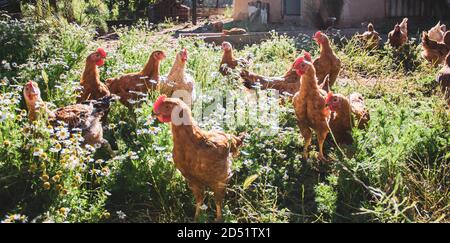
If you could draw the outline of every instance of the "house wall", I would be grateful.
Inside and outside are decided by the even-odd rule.
[[[341,21],[339,25],[343,27],[360,27],[360,23],[369,21],[376,22],[382,20],[385,16],[385,1],[379,0],[347,0],[343,8],[343,12],[341,16]]]
[[[346,0],[343,8],[343,12],[341,16],[340,27],[359,27],[362,22],[371,21],[379,21],[385,17],[385,1],[381,0]],[[301,17],[283,16],[283,0],[260,0],[270,4],[270,22],[275,23],[280,23],[285,21],[289,21],[293,19],[300,20],[303,25],[313,25],[306,16],[309,16],[308,11],[311,11],[311,8],[316,9],[320,6],[320,0],[302,0],[301,13]],[[244,20],[248,18],[247,9],[248,3],[257,0],[234,0],[234,6],[233,18],[236,20]]]
[[[270,19],[269,21],[273,23],[280,23],[283,21],[282,16],[282,0],[261,0],[261,2],[268,3],[270,4],[270,9],[269,16],[270,14]],[[233,19],[236,20],[246,20],[248,17],[248,11],[247,13],[248,6],[248,2],[252,2],[257,0],[234,0],[233,7]]]

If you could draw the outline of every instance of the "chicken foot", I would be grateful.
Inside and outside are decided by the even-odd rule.
[[[204,199],[204,187],[201,186],[193,183],[189,183],[188,181],[189,186],[193,193],[195,198],[196,204],[196,209],[194,219],[195,222],[197,222],[201,211],[201,206],[203,205]]]

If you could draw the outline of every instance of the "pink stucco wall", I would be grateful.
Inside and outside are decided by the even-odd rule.
[[[382,20],[385,16],[385,1],[379,0],[347,0],[344,6],[340,25],[345,27],[356,26],[360,25],[361,22]]]
[[[261,2],[269,3],[270,5],[270,20],[268,21],[278,23],[282,22],[282,0],[261,0]],[[236,20],[243,20],[247,19],[248,15],[247,13],[248,3],[256,0],[234,0],[234,4],[233,17]]]
[[[385,1],[381,0],[346,0],[341,18],[340,27],[360,26],[361,22],[370,21],[376,21],[385,17]],[[278,23],[292,19],[283,15],[283,0],[262,0],[262,2],[270,3],[270,22]],[[248,3],[256,0],[234,0],[234,7],[233,18],[236,20],[244,20],[248,18],[247,9]],[[310,7],[318,7],[320,0],[302,0],[302,8],[301,19],[304,25],[310,25],[309,21],[304,17],[308,15],[306,11],[309,11]]]

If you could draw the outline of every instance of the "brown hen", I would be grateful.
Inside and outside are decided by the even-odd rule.
[[[39,119],[41,117],[47,116],[50,124],[54,126],[60,126],[59,122],[63,122],[68,125],[69,130],[76,129],[80,129],[84,140],[83,144],[88,144],[95,147],[98,145],[104,146],[110,155],[113,157],[114,153],[108,141],[103,138],[103,130],[101,120],[106,114],[109,109],[111,101],[115,98],[112,96],[106,96],[96,100],[89,100],[79,104],[71,105],[57,109],[53,111],[49,110],[40,95],[40,90],[36,82],[29,81],[24,87],[24,95],[29,114],[29,120],[32,121]]]
[[[224,52],[223,55],[222,59],[220,64],[219,71],[223,76],[226,76],[230,74],[230,69],[234,69],[239,66],[243,67],[248,66],[249,62],[246,60],[242,58],[236,59],[233,54],[233,48],[230,42],[223,42],[222,44],[222,48]]]
[[[340,94],[330,94],[326,100],[326,105],[330,108],[331,114],[329,122],[330,129],[332,134],[336,140],[337,143],[342,144],[353,144],[352,129],[352,123],[351,108],[349,100],[344,96]]]
[[[287,95],[291,97],[299,90],[300,86],[300,77],[293,68],[293,64],[282,77],[267,77],[252,73],[246,70],[241,71],[240,75],[243,80],[245,86],[249,89],[254,89],[256,86],[263,90],[268,89],[273,89],[279,91],[279,93]]]
[[[104,65],[104,61],[106,57],[106,53],[102,48],[98,48],[96,52],[90,54],[86,59],[85,69],[84,70],[81,78],[80,83],[83,88],[81,94],[77,99],[77,104],[87,100],[94,100],[102,98],[102,97],[110,95],[110,93],[106,85],[100,81],[100,76],[99,71],[97,67]]]
[[[330,87],[332,87],[336,81],[340,71],[341,67],[341,61],[334,53],[330,45],[329,39],[326,35],[319,31],[314,35],[314,40],[319,44],[320,48],[320,56],[314,60],[313,64],[314,64],[315,69],[319,84],[323,83],[326,77],[329,76],[330,82]]]
[[[444,40],[444,35],[446,31],[446,25],[444,24],[442,24],[442,26],[440,21],[436,24],[437,25],[433,27],[428,31],[429,39],[438,42],[443,42]]]
[[[162,78],[159,86],[160,93],[169,96],[174,96],[183,98],[183,101],[190,106],[191,106],[195,98],[195,82],[192,76],[186,72],[186,67],[188,59],[188,52],[186,49],[182,49],[181,51],[177,53],[176,58],[170,71],[166,78]]]
[[[442,63],[449,52],[450,50],[450,31],[447,31],[444,36],[444,42],[437,42],[430,39],[428,34],[425,30],[422,35],[422,57],[431,63],[436,66]]]
[[[161,122],[170,122],[173,138],[173,158],[176,168],[181,172],[195,196],[196,204],[195,220],[197,220],[204,200],[204,191],[207,186],[214,192],[216,207],[216,221],[222,221],[222,206],[226,191],[227,184],[232,174],[231,167],[231,163],[232,155],[237,155],[238,149],[242,144],[243,140],[243,134],[239,137],[215,131],[204,131],[198,127],[192,117],[190,109],[184,102],[177,98],[167,98],[163,95],[158,98],[154,103],[153,112]]]
[[[116,78],[111,78],[106,80],[107,87],[109,88],[110,92],[119,96],[120,98],[120,102],[126,106],[131,107],[130,101],[138,100],[138,93],[146,93],[149,91],[156,90],[158,86],[160,79],[160,64],[162,60],[166,57],[164,51],[154,51],[149,57],[146,64],[140,72],[127,74]]]
[[[326,92],[319,88],[315,69],[311,57],[309,53],[305,53],[304,57],[298,58],[295,62],[293,68],[301,78],[301,83],[300,90],[295,94],[293,102],[295,111],[297,118],[297,123],[300,129],[300,132],[305,139],[303,155],[306,160],[309,154],[308,149],[312,139],[312,129],[316,132],[319,145],[319,160],[326,161],[323,151],[323,145],[329,131],[327,120],[330,116],[330,112],[326,106],[325,100]]]
[[[408,39],[408,35],[407,24],[408,18],[404,18],[401,24],[396,24],[394,28],[395,29],[388,33],[388,42],[392,47],[397,48],[401,47],[402,46],[407,43]]]
[[[370,50],[378,48],[381,40],[381,38],[378,32],[374,30],[374,27],[372,23],[369,23],[367,27],[368,28],[367,31],[360,35],[357,35],[357,38],[364,42],[366,48]]]
[[[329,108],[331,112],[331,115],[329,123],[331,131],[336,140],[340,144],[353,144],[352,129],[354,126],[360,129],[366,128],[370,119],[369,112],[365,105],[362,95],[358,93],[352,93],[348,98],[340,94],[335,94],[329,93],[329,94],[326,100],[326,104]]]
[[[436,80],[440,86],[441,88],[441,90],[444,95],[447,102],[448,106],[450,106],[450,53],[449,53],[446,58],[444,67],[441,69],[437,76]]]

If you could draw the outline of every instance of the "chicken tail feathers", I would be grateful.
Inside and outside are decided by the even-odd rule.
[[[431,48],[435,47],[437,44],[437,42],[430,40],[428,33],[429,32],[424,31],[422,34],[422,42],[424,46]]]
[[[243,144],[245,138],[247,134],[245,133],[240,133],[239,136],[237,136],[231,135],[230,142],[231,148],[230,146],[230,151],[234,157],[238,155],[239,153],[239,149]]]
[[[331,76],[327,75],[322,83],[322,84],[319,85],[319,88],[327,92],[331,91],[330,82],[330,77]]]
[[[400,28],[403,30],[401,31],[407,32],[408,24],[408,18],[404,18],[401,23],[400,26]]]
[[[450,49],[450,31],[447,31],[444,35],[444,41],[443,41]]]
[[[120,98],[116,95],[108,95],[110,96],[106,96],[92,102],[94,109],[94,115],[96,115],[101,117],[108,112],[109,109],[112,102],[119,99]]]

